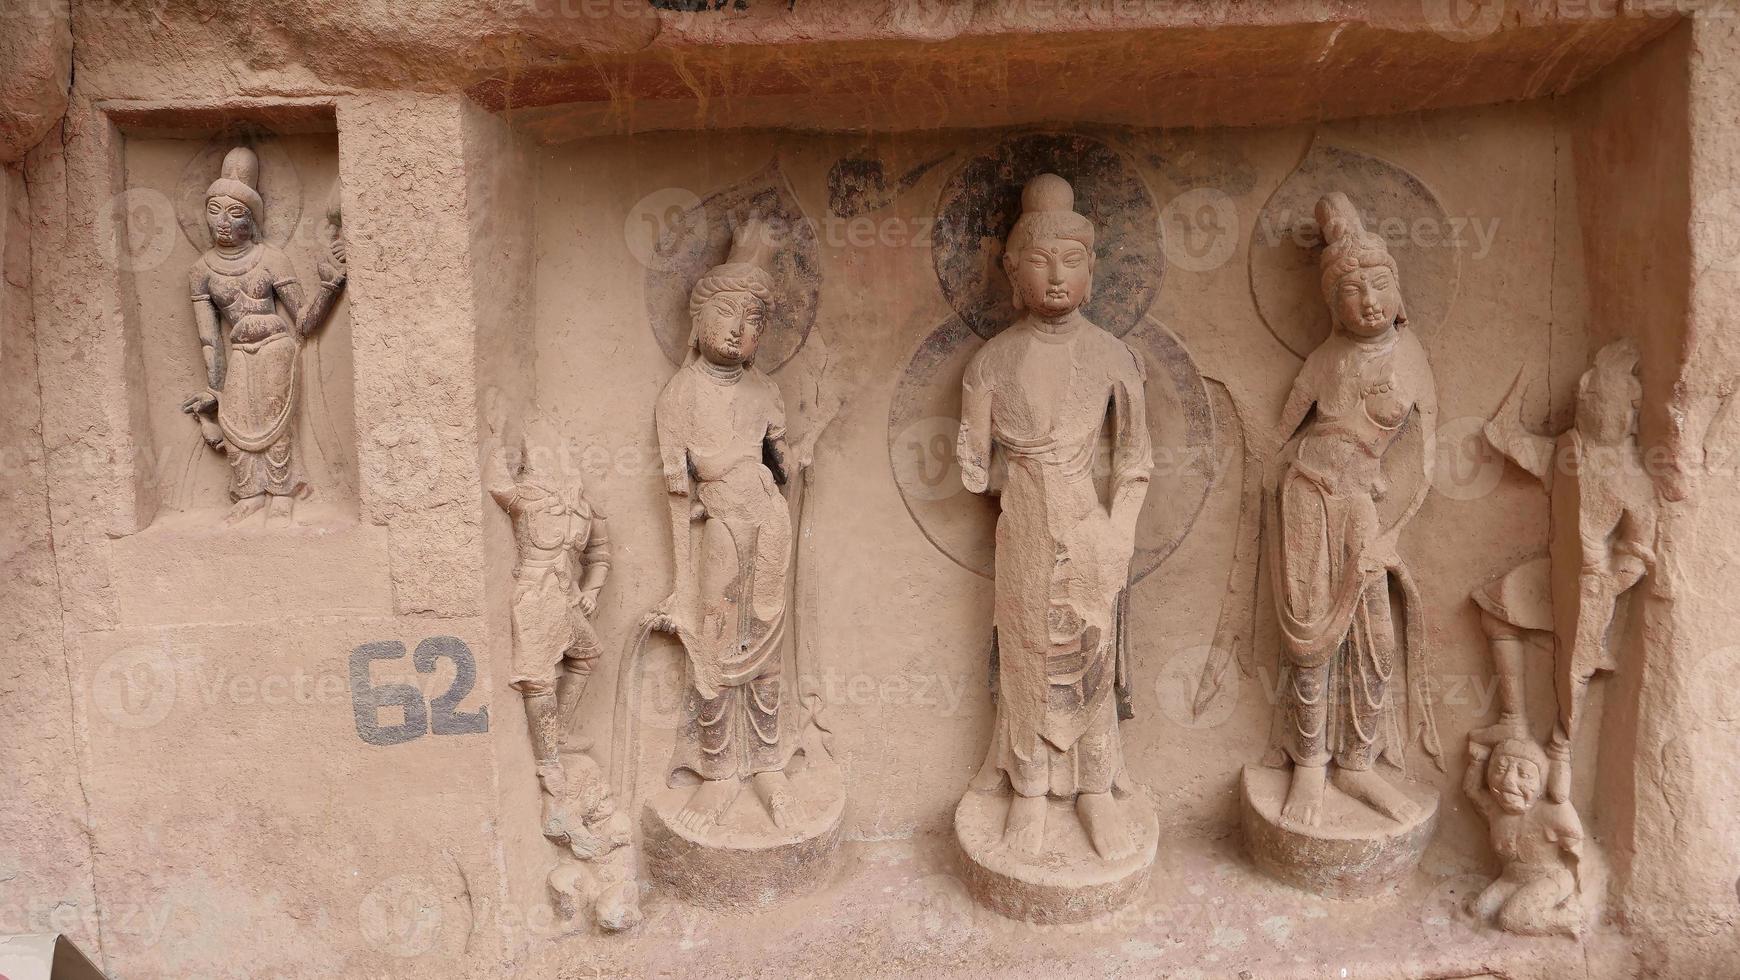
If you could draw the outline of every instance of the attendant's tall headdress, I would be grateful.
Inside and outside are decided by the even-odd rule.
[[[1341,279],[1363,267],[1386,267],[1396,279],[1398,294],[1400,290],[1399,269],[1383,238],[1367,232],[1357,211],[1345,193],[1337,191],[1324,195],[1316,205],[1315,214],[1326,244],[1320,257],[1321,287],[1325,301],[1333,307],[1337,287]],[[1395,324],[1399,328],[1407,324],[1405,300],[1399,309]]]
[[[207,201],[215,197],[225,196],[241,201],[248,206],[256,229],[263,225],[264,217],[263,201],[257,190],[259,171],[258,159],[254,151],[244,146],[238,146],[229,151],[224,158],[220,170],[220,176],[209,185],[206,194]]]
[[[768,270],[775,248],[771,228],[760,218],[751,218],[734,228],[731,245],[726,261],[709,269],[696,283],[691,293],[689,308],[691,321],[716,294],[724,292],[748,292],[770,310],[773,304],[773,280]],[[699,355],[699,337],[692,325],[685,364]]]

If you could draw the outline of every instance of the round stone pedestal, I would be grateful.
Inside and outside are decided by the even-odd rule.
[[[1345,795],[1331,783],[1326,787],[1320,824],[1309,828],[1280,823],[1280,813],[1290,784],[1291,770],[1246,765],[1242,776],[1241,821],[1248,851],[1259,868],[1283,882],[1311,892],[1339,899],[1359,899],[1385,893],[1416,867],[1434,831],[1438,813],[1438,794],[1432,789],[1398,777],[1390,779],[1419,807],[1415,818],[1402,824]]]
[[[760,908],[815,889],[831,874],[844,811],[845,795],[840,769],[829,759],[788,774],[805,816],[790,830],[776,829],[753,785],[746,780],[724,820],[698,835],[676,825],[675,818],[695,790],[692,786],[670,787],[654,795],[643,810],[644,851],[649,877],[684,900],[707,907],[731,911]]]
[[[969,790],[956,808],[955,832],[966,859],[966,885],[977,900],[1005,917],[1043,924],[1082,922],[1109,913],[1126,903],[1146,886],[1157,851],[1159,826],[1156,812],[1143,793],[1125,794],[1118,802],[1122,814],[1135,833],[1138,845],[1131,855],[1107,862],[1097,854],[1076,816],[1073,801],[1057,799],[1048,800],[1044,854],[1036,857],[1016,852],[1002,845],[1010,792],[984,792]]]

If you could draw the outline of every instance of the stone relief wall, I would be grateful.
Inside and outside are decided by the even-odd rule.
[[[67,481],[9,472],[6,502],[68,550],[63,634],[77,758],[87,787],[91,903],[149,911],[92,937],[129,976],[209,973],[255,930],[249,888],[271,879],[269,942],[315,972],[559,965],[579,941],[602,969],[755,962],[735,912],[763,909],[757,939],[789,938],[781,962],[828,963],[831,949],[870,942],[917,966],[1005,967],[1116,942],[1131,960],[1170,962],[1154,937],[1196,914],[1209,965],[1273,942],[1314,967],[1375,952],[1369,908],[1335,899],[1380,894],[1386,937],[1409,946],[1407,971],[1489,963],[1549,975],[1556,956],[1595,948],[1625,969],[1610,917],[1656,913],[1671,863],[1638,843],[1685,797],[1708,807],[1710,775],[1650,713],[1673,701],[1640,652],[1676,632],[1682,573],[1672,541],[1700,519],[1638,474],[1642,442],[1730,438],[1732,378],[1648,402],[1693,335],[1629,343],[1594,275],[1648,247],[1589,210],[1604,156],[1628,157],[1630,116],[1590,97],[1297,127],[1177,131],[1086,125],[856,136],[749,131],[549,142],[459,98],[352,96],[313,111],[340,132],[273,136],[266,106],[244,136],[196,137],[158,108],[74,107],[90,128],[34,161],[35,174],[107,185],[123,199],[127,268],[80,249],[43,279],[56,286],[33,368],[47,463],[86,467]],[[265,476],[265,521],[217,528],[238,479],[206,446],[242,433],[196,395],[204,370],[186,293],[200,235],[167,234],[159,267],[145,267],[159,197],[182,232],[184,200],[246,207],[337,312],[296,355],[301,387],[271,368],[264,414],[285,406],[301,472]],[[143,874],[118,835],[137,822],[148,854],[214,851],[207,861]],[[1045,360],[1034,310],[1101,346]],[[293,705],[263,693],[289,670],[341,685]],[[84,284],[98,307],[92,365],[65,299]],[[1628,773],[1630,739],[1654,740],[1667,772]],[[126,394],[101,407],[77,402],[85,370]],[[388,794],[418,829],[351,814]],[[1604,905],[1614,883],[1640,882],[1658,905]],[[44,798],[56,794],[40,757],[14,754]],[[1557,458],[1593,456],[1574,482],[1552,479]],[[1017,922],[1088,922],[1094,941]],[[233,747],[205,795],[213,738]],[[1593,946],[1518,945],[1522,936],[1570,937]]]
[[[1255,307],[1247,246],[1214,231],[1252,224],[1297,165],[1332,145],[1381,173],[1348,181],[1381,219],[1389,187],[1430,188],[1432,211],[1409,206],[1383,228],[1403,256],[1449,250],[1417,273],[1423,301],[1411,326],[1439,375],[1440,422],[1458,434],[1406,540],[1429,541],[1480,514],[1489,543],[1431,555],[1432,573],[1417,576],[1442,683],[1441,731],[1466,732],[1493,704],[1483,637],[1465,596],[1502,567],[1511,541],[1541,539],[1547,516],[1528,487],[1479,441],[1479,428],[1515,379],[1486,372],[1455,349],[1500,343],[1540,378],[1575,379],[1584,358],[1550,297],[1511,291],[1515,275],[1552,265],[1554,138],[1551,116],[1527,107],[1447,115],[1462,161],[1403,126],[1197,134],[1103,132],[887,137],[874,149],[888,171],[905,172],[944,157],[869,213],[831,210],[839,160],[865,154],[864,145],[826,137],[713,136],[701,148],[677,135],[540,148],[537,383],[545,406],[588,447],[579,464],[611,513],[614,540],[654,570],[664,529],[649,402],[674,365],[661,338],[671,310],[628,280],[683,279],[650,232],[672,227],[678,244],[698,211],[715,237],[759,195],[771,213],[811,219],[786,241],[814,281],[817,298],[775,304],[766,346],[798,355],[768,372],[793,407],[817,397],[795,374],[805,357],[825,356],[845,406],[816,446],[803,579],[796,613],[807,636],[850,780],[846,834],[873,837],[944,829],[961,787],[981,761],[991,721],[990,570],[994,508],[963,491],[954,458],[961,373],[982,340],[954,311],[947,284],[957,275],[915,236],[979,243],[987,231],[946,225],[948,213],[985,214],[983,204],[950,205],[960,172],[998,175],[1000,193],[1016,203],[1022,179],[1050,168],[1074,176],[1086,214],[1139,200],[1149,219],[1099,225],[1107,251],[1126,260],[1099,268],[1091,309],[1145,353],[1156,468],[1138,530],[1128,615],[1136,721],[1124,725],[1130,769],[1154,784],[1166,833],[1204,833],[1230,816],[1224,753],[1261,756],[1269,727],[1260,669],[1243,650],[1221,696],[1193,705],[1216,633],[1239,525],[1244,430],[1263,437],[1298,367]],[[620,635],[658,598],[662,569],[601,603],[600,632]],[[1460,813],[1447,814],[1436,846],[1475,868],[1484,828]],[[678,686],[667,656],[642,695],[654,728],[673,729]],[[585,325],[598,319],[641,325],[612,341],[610,372],[595,372]],[[1465,174],[1503,143],[1518,180],[1500,189],[1469,182]],[[1538,386],[1530,393],[1530,415],[1564,417],[1569,401]],[[931,763],[915,773],[889,745],[925,745]],[[1300,314],[1313,318],[1322,307],[1314,258]],[[1404,473],[1383,506],[1402,506],[1422,484]],[[1141,230],[1159,225],[1152,257],[1126,256]],[[1438,770],[1412,771],[1449,794],[1459,773]],[[602,194],[571,178],[582,171],[629,190]],[[1158,206],[1195,186],[1204,210]],[[999,243],[1018,212],[1008,207],[986,227]],[[1002,276],[995,259],[962,264],[986,281]],[[1275,217],[1268,241],[1292,244],[1293,227]],[[1256,280],[1281,309],[1292,286]],[[987,333],[1014,316],[988,311]]]

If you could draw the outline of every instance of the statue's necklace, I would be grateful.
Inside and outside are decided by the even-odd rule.
[[[704,372],[715,382],[722,385],[729,385],[734,384],[742,377],[744,370],[741,365],[728,367],[716,364],[702,356],[699,361]]]
[[[227,250],[220,246],[215,246],[208,255],[208,264],[218,273],[232,276],[239,275],[252,269],[264,251],[259,242],[254,242],[236,251]]]

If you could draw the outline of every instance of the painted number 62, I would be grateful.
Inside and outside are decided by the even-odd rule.
[[[409,683],[374,684],[371,679],[371,665],[377,661],[404,659],[407,651],[400,641],[379,641],[361,645],[352,652],[349,663],[355,725],[359,737],[369,744],[385,746],[399,744],[418,738],[426,732],[439,735],[488,732],[488,706],[471,713],[454,710],[468,696],[476,680],[475,662],[469,647],[457,637],[439,636],[421,640],[412,657],[417,673],[432,674],[439,659],[452,660],[457,671],[448,691],[426,702],[420,689]],[[401,708],[403,718],[398,724],[383,726],[379,723],[380,708]]]

